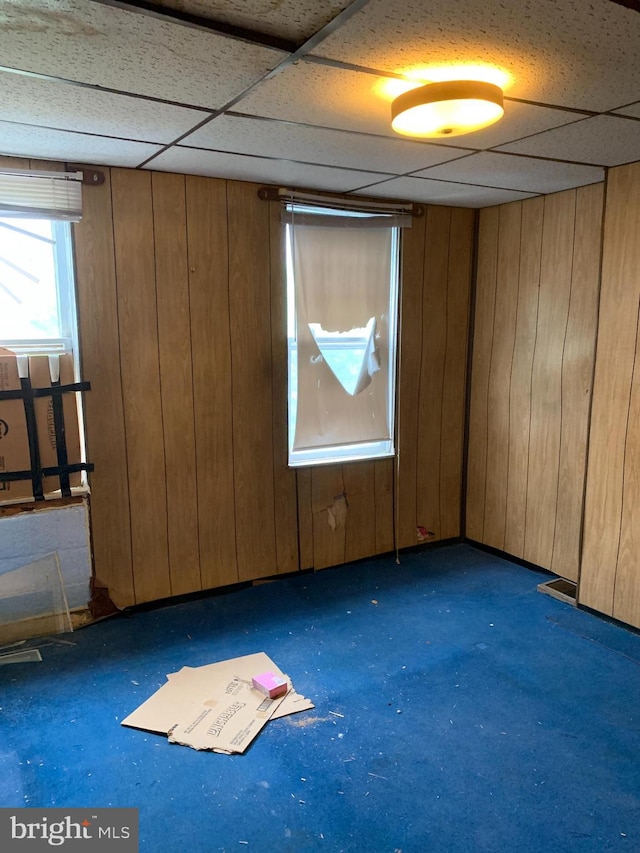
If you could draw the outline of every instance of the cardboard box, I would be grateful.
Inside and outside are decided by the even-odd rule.
[[[286,694],[288,687],[287,680],[271,672],[266,672],[252,677],[252,687],[271,699],[275,699],[282,695]]]
[[[71,384],[75,381],[73,358],[71,354],[19,357],[10,351],[0,348],[0,390],[20,390],[21,386],[18,358],[22,372],[27,371],[33,388],[48,388],[59,374],[61,385]],[[24,405],[21,399],[11,400],[0,400],[0,471],[7,472],[30,470],[31,460]],[[35,398],[34,402],[41,467],[54,467],[58,465],[52,396]],[[63,406],[67,452],[69,465],[82,462],[76,392],[63,393]],[[9,502],[33,498],[32,484],[30,480],[0,483],[0,502]],[[43,490],[45,497],[55,496],[61,487],[59,477],[48,477],[43,479]],[[70,475],[70,486],[81,486],[81,476],[79,472]]]
[[[22,400],[0,400],[0,471],[10,471],[30,469],[30,456],[24,408]],[[0,348],[0,391],[20,390],[21,386],[15,355],[7,350]],[[0,482],[0,500],[20,499],[32,495],[30,481],[19,482]]]

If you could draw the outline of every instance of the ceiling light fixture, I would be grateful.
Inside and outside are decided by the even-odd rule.
[[[502,89],[495,84],[476,80],[453,80],[442,82],[436,82],[408,90],[392,102],[392,129],[400,134],[421,137],[452,137],[482,129],[498,121],[504,114]]]

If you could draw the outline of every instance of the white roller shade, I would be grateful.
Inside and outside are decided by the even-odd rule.
[[[290,448],[290,464],[296,464],[293,457],[296,453],[384,442],[392,454],[397,282],[397,230],[390,216],[388,227],[382,227],[379,217],[367,227],[366,217],[359,220],[356,227],[345,218],[303,213],[300,219],[294,209],[289,230],[294,283],[296,340],[294,356],[297,362],[297,410]]]
[[[42,218],[73,221],[80,221],[82,213],[82,172],[29,172],[17,170],[1,170],[0,175],[0,218]]]

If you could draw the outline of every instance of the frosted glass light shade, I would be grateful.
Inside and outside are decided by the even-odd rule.
[[[498,121],[504,115],[502,90],[497,85],[481,81],[448,81],[429,84],[407,91],[392,102],[392,129],[400,134],[427,138],[452,137],[482,129]]]

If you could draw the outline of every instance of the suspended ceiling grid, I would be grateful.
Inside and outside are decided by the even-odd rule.
[[[0,0],[0,153],[65,161],[181,172],[436,203],[481,207],[602,181],[607,167],[640,160],[640,1],[628,0],[391,0],[248,0],[241,4],[209,0]],[[391,89],[407,79],[436,80],[437,66],[445,64],[490,66],[505,75],[505,118],[489,129],[447,140],[413,140],[398,136],[390,128]]]

